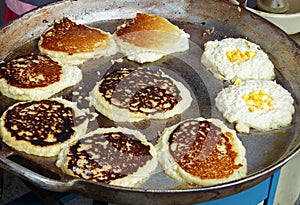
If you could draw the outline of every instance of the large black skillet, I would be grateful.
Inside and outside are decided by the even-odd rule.
[[[35,50],[36,39],[55,21],[67,17],[78,22],[100,27],[113,33],[118,24],[123,23],[125,19],[133,18],[139,12],[163,16],[169,19],[187,32],[191,34],[190,51],[162,59],[152,65],[168,67],[192,90],[195,101],[196,112],[191,112],[180,117],[183,118],[197,115],[222,118],[215,109],[213,100],[216,94],[224,85],[213,78],[211,74],[202,67],[200,59],[204,43],[209,40],[220,39],[228,37],[239,37],[246,38],[260,45],[263,50],[268,54],[276,67],[277,81],[292,93],[295,100],[296,111],[292,125],[283,129],[262,133],[253,131],[248,135],[238,134],[246,148],[249,172],[247,176],[237,181],[208,187],[194,187],[182,185],[172,186],[171,180],[159,173],[150,178],[150,183],[143,185],[139,188],[118,187],[71,178],[62,174],[54,166],[55,159],[45,159],[26,155],[15,151],[3,145],[0,151],[0,167],[44,189],[62,192],[72,191],[94,199],[123,204],[188,204],[208,201],[235,194],[251,187],[266,179],[279,169],[295,155],[300,147],[299,123],[300,71],[300,48],[283,31],[256,15],[239,6],[216,0],[185,0],[168,0],[162,1],[134,0],[120,1],[100,0],[81,0],[77,1],[62,1],[31,11],[0,30],[0,61],[23,53]],[[104,70],[100,64],[110,62],[103,59],[95,59],[83,65],[82,70],[88,70],[95,65]],[[1,113],[13,102],[1,95]],[[125,60],[123,63],[130,65],[135,65]],[[141,125],[130,125],[137,128]],[[68,96],[72,91],[66,91]],[[94,76],[87,74],[87,78]],[[109,126],[110,122],[104,126]]]

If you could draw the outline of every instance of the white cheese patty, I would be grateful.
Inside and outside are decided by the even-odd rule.
[[[290,93],[280,85],[274,81],[260,80],[250,80],[248,81],[243,81],[237,86],[232,85],[222,90],[217,96],[215,100],[218,109],[229,122],[236,123],[236,129],[240,132],[249,133],[251,127],[258,130],[265,131],[289,125],[292,120],[292,116],[295,111],[293,104],[294,101]]]
[[[210,70],[217,79],[224,81],[234,81],[238,79],[242,80],[257,79],[272,80],[275,76],[274,69],[274,65],[269,59],[268,55],[260,48],[260,46],[245,39],[239,38],[227,38],[220,41],[216,40],[206,42],[204,46],[204,51],[201,60],[202,64],[209,70]]]

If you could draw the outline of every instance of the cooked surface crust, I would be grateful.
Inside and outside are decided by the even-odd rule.
[[[70,55],[77,53],[94,51],[94,49],[99,48],[106,45],[109,40],[109,36],[105,33],[102,32],[98,29],[94,29],[81,24],[77,24],[69,19],[64,17],[60,22],[54,24],[52,28],[45,32],[42,36],[42,43],[39,45],[43,48],[48,50],[64,52],[68,53]]]
[[[156,37],[156,41],[160,40],[159,39],[159,34],[162,35],[166,34],[169,35],[180,35],[180,31],[179,28],[171,23],[166,19],[162,17],[158,16],[152,16],[147,14],[137,13],[136,19],[135,17],[133,21],[127,22],[123,25],[118,28],[116,32],[116,35],[124,41],[134,44],[137,46],[144,47],[153,47],[156,45],[155,41],[151,40],[152,38]],[[142,33],[142,31],[154,31],[147,33],[148,38],[144,39],[143,38],[146,33]],[[161,33],[157,33],[155,31],[157,31]]]
[[[137,171],[140,166],[144,166],[148,160],[152,159],[150,152],[150,147],[144,145],[133,136],[131,135],[126,135],[120,132],[112,133],[96,134],[88,138],[80,140],[80,141],[70,147],[71,152],[68,155],[71,159],[68,164],[68,168],[71,169],[81,167],[82,160],[85,160],[89,164],[88,168],[89,172],[77,169],[73,174],[83,178],[93,180],[99,182],[109,183],[113,180],[124,177]],[[111,166],[113,169],[101,170],[104,166]],[[90,148],[82,150],[81,148],[86,146],[87,144]],[[107,142],[107,145],[103,146],[103,142]],[[120,173],[113,170],[122,170]]]
[[[71,103],[65,100],[60,99],[56,100],[47,100],[26,102],[18,103],[10,107],[3,115],[1,119],[1,134],[5,143],[19,151],[23,151],[27,153],[42,156],[53,156],[57,155],[62,145],[70,141],[74,138],[78,137],[78,134],[84,134],[87,126],[87,117],[74,108]]]
[[[83,64],[86,60],[99,57],[113,55],[117,53],[118,49],[114,40],[111,34],[100,29],[91,27],[81,24],[77,24],[69,19],[64,17],[60,22],[56,22],[47,30],[42,34],[38,43],[38,47],[41,53],[45,54],[49,56],[53,59],[65,65],[79,65]]]
[[[180,124],[172,133],[169,139],[169,150],[172,156],[182,169],[183,168],[186,172],[203,179],[226,178],[233,174],[234,170],[243,166],[241,163],[235,164],[235,161],[238,154],[236,151],[232,150],[232,146],[230,142],[230,138],[226,135],[231,135],[231,133],[222,133],[221,129],[209,121],[198,121],[192,120]]]
[[[0,71],[0,77],[5,79],[9,85],[22,88],[30,88],[45,87],[49,85],[59,81],[62,73],[62,66],[48,57],[44,55],[36,55],[32,54],[34,55],[30,55],[14,59],[6,63],[1,64]]]
[[[100,128],[88,134],[67,147],[60,153],[59,158],[56,164],[65,172],[73,176],[85,179],[108,184],[126,186],[132,187],[148,178],[157,165],[156,151],[151,143],[148,143],[145,137],[140,132],[124,128],[117,127],[119,128]]]
[[[130,60],[135,61],[139,63],[152,62],[157,60],[168,54],[185,51],[189,49],[189,40],[190,35],[186,33],[181,29],[164,18],[159,16],[154,16],[146,14],[137,13],[136,18],[117,27],[116,31],[113,35],[119,47],[121,53],[122,53]]]
[[[229,129],[220,121],[216,119],[211,119],[197,118],[184,121],[165,129],[160,136],[156,147],[158,151],[159,160],[166,174],[177,180],[198,185],[209,186],[236,180],[246,176],[247,170],[247,162],[245,156],[245,149],[240,141],[237,137],[235,131]]]
[[[108,117],[109,119],[117,121],[137,121],[145,119],[165,119],[185,111],[190,106],[192,99],[189,90],[181,83],[173,79],[158,68],[125,68],[114,71],[108,74],[96,85],[91,93],[91,102],[99,112]]]
[[[146,115],[150,114],[154,114],[157,112],[165,112],[172,109],[178,102],[182,100],[178,89],[169,78],[163,77],[161,72],[145,68],[146,69],[127,69],[117,70],[107,75],[99,86],[99,91],[102,96],[111,104],[118,107],[128,109],[132,112],[145,113]]]
[[[4,63],[0,64],[0,90],[2,94],[8,97],[18,100],[38,100],[47,99],[53,95],[63,90],[80,82],[82,78],[82,73],[80,69],[76,66],[72,66],[62,65],[45,55],[39,54],[32,54],[16,58]]]

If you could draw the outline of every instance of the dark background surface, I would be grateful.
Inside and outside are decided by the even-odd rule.
[[[0,0],[0,26],[2,27],[3,26],[4,14],[4,0]]]

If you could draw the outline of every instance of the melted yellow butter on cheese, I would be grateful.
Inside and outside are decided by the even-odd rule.
[[[235,86],[237,86],[243,81],[241,79],[237,78],[234,83]]]
[[[230,62],[234,62],[238,61],[241,62],[245,62],[256,56],[256,52],[254,51],[248,51],[242,52],[238,49],[234,49],[236,50],[228,51],[226,53],[227,58]]]
[[[251,92],[247,95],[242,96],[243,99],[248,107],[250,112],[254,112],[258,110],[270,110],[274,109],[274,107],[272,103],[272,99],[270,95],[266,93],[262,90],[259,90],[255,92]]]

